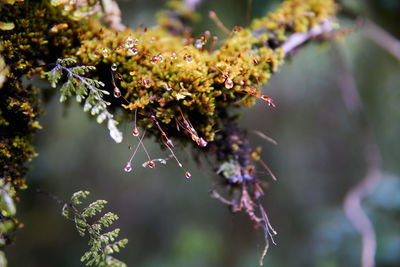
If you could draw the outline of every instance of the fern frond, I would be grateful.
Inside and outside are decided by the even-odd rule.
[[[92,66],[71,66],[78,62],[72,58],[65,58],[63,59],[58,59],[53,69],[46,73],[51,85],[54,89],[63,75],[63,72],[67,73],[67,81],[60,87],[60,102],[64,102],[71,96],[76,95],[77,102],[81,102],[85,98],[84,111],[86,112],[91,111],[92,116],[99,114],[101,115],[97,117],[97,122],[100,123],[107,119],[111,138],[119,144],[122,140],[122,134],[116,127],[117,122],[113,119],[113,115],[108,111],[107,106],[111,104],[103,99],[104,94],[109,95],[108,91],[100,89],[106,85],[103,82],[83,76],[96,69],[96,67]]]
[[[108,201],[102,200],[98,200],[91,203],[85,208],[81,210],[76,206],[82,204],[82,200],[86,198],[90,193],[87,191],[78,191],[72,195],[70,203],[65,203],[62,210],[63,217],[69,218],[71,211],[73,214],[75,227],[80,235],[83,236],[87,235],[89,238],[88,244],[90,247],[88,251],[84,253],[80,260],[88,266],[94,265],[108,267],[126,267],[126,264],[109,255],[119,252],[120,248],[124,248],[128,242],[128,239],[117,240],[120,231],[119,227],[108,232],[102,233],[102,228],[111,226],[119,217],[115,214],[111,212],[106,213],[93,223],[91,223],[87,220],[92,217],[101,213]]]

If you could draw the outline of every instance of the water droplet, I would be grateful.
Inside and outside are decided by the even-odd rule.
[[[218,39],[218,37],[217,36],[213,36],[212,38],[212,42],[215,43]]]
[[[202,40],[198,39],[197,39],[194,45],[197,49],[201,49],[203,45],[203,44]]]
[[[124,168],[124,171],[127,172],[131,172],[132,170],[131,163],[129,162],[127,162]]]
[[[177,58],[177,56],[175,52],[174,51],[171,55],[171,59],[173,60]]]
[[[121,96],[121,92],[118,87],[114,87],[114,96],[115,98],[119,98]]]
[[[95,51],[93,56],[96,58],[99,56],[99,52],[96,51],[96,53]]]
[[[204,33],[204,38],[207,39],[210,35],[210,31],[208,30],[207,29]]]
[[[155,163],[153,161],[149,161],[148,164],[149,167],[153,169],[155,167]]]
[[[138,54],[138,49],[134,47],[135,48],[130,49],[129,48],[127,52],[128,56],[133,56],[137,54]]]
[[[159,60],[160,59],[156,56],[152,56],[150,59],[150,62],[153,64],[157,64]]]
[[[231,89],[232,88],[234,84],[232,80],[228,77],[225,82],[225,86],[227,89]]]
[[[106,48],[104,48],[102,54],[103,52],[103,57],[106,58],[110,55],[109,50]]]
[[[129,49],[133,47],[134,46],[134,42],[131,37],[128,37],[125,42],[125,47]]]
[[[133,132],[132,131],[133,136],[137,137],[138,135],[139,137],[139,132],[137,128],[138,127],[134,127]]]
[[[199,143],[200,147],[206,147],[208,143],[207,144],[207,140],[206,142],[202,137],[199,139]]]
[[[116,71],[117,70],[117,66],[114,62],[111,67],[112,72],[113,71]]]
[[[259,63],[257,59],[255,58],[253,58],[253,63],[256,65],[260,64]]]
[[[139,42],[139,41],[136,37],[133,42],[134,46],[137,46]]]
[[[151,37],[151,38],[150,42],[153,43],[155,42],[156,38],[155,37]]]
[[[191,63],[193,59],[191,55],[185,54],[183,58],[187,63]]]
[[[188,180],[189,179],[191,178],[191,173],[186,171],[185,176]]]
[[[169,146],[174,147],[174,146],[171,140],[169,139],[168,138],[167,142]]]
[[[169,91],[171,90],[171,88],[167,82],[165,85],[166,90]]]
[[[156,57],[158,57],[158,60],[161,64],[164,60],[164,56],[163,58],[162,54],[160,54]]]

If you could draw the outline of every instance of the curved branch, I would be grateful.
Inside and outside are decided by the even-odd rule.
[[[292,34],[281,47],[284,53],[286,54],[292,51],[299,46],[313,38],[314,38],[328,32],[331,32],[333,29],[332,23],[330,20],[326,20],[320,25],[315,26],[308,31],[306,32],[300,32]]]

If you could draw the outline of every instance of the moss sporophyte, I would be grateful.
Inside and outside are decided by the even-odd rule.
[[[13,199],[18,198],[18,191],[25,186],[24,178],[28,169],[25,164],[35,155],[31,142],[32,134],[42,126],[36,121],[40,112],[38,90],[21,82],[24,77],[29,79],[34,75],[48,79],[54,88],[60,83],[60,102],[66,101],[73,95],[82,105],[84,110],[95,116],[98,123],[106,121],[111,138],[119,144],[122,140],[122,134],[117,127],[119,122],[132,122],[132,133],[138,143],[124,169],[127,173],[133,170],[133,158],[141,145],[149,159],[142,166],[153,168],[159,163],[164,164],[172,158],[182,170],[186,178],[191,178],[190,172],[184,168],[174,152],[174,143],[193,144],[193,149],[216,158],[214,168],[221,178],[219,184],[226,193],[224,198],[213,188],[212,195],[231,207],[234,212],[245,211],[256,225],[265,230],[266,242],[265,255],[269,242],[276,233],[259,201],[266,183],[258,177],[256,167],[258,163],[272,174],[268,167],[260,158],[260,148],[251,148],[244,132],[236,124],[236,116],[230,114],[239,106],[253,106],[257,99],[265,101],[268,107],[275,108],[275,102],[260,89],[284,62],[285,55],[310,40],[323,40],[332,29],[337,8],[333,0],[287,0],[275,11],[260,19],[254,19],[249,27],[234,26],[232,30],[225,27],[213,11],[209,15],[226,34],[226,38],[216,37],[207,29],[198,37],[187,30],[186,23],[193,23],[199,16],[182,1],[169,1],[168,8],[157,15],[158,25],[151,28],[141,26],[134,30],[121,25],[114,5],[110,9],[110,1],[83,0],[75,1],[21,1],[1,0],[0,5],[1,18],[0,31],[1,54],[0,59],[0,152],[1,178],[4,185],[11,190]],[[155,137],[168,154],[167,158],[151,159],[141,140],[145,137]],[[123,111],[117,118],[114,114],[117,110]],[[7,233],[2,233],[2,238],[8,240]]]

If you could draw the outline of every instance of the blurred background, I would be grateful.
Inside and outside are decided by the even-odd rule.
[[[291,58],[264,88],[263,92],[273,98],[278,108],[272,109],[262,102],[251,108],[234,111],[243,113],[239,124],[248,131],[252,146],[263,146],[262,157],[279,179],[275,183],[265,174],[269,186],[263,199],[263,204],[277,233],[277,246],[271,246],[264,260],[264,266],[359,266],[361,254],[360,236],[345,215],[342,205],[346,193],[363,178],[368,167],[364,156],[365,148],[371,140],[366,133],[371,129],[382,158],[380,182],[362,203],[375,229],[377,241],[376,266],[400,266],[400,144],[400,61],[373,42],[361,30],[350,34],[341,41],[329,44],[309,44]],[[109,138],[107,129],[90,119],[73,100],[68,108],[59,104],[57,96],[44,104],[46,112],[40,119],[44,128],[35,136],[35,145],[39,156],[32,161],[32,169],[26,178],[30,189],[22,192],[17,216],[25,225],[18,233],[16,244],[6,249],[10,266],[83,266],[79,259],[87,248],[87,239],[79,237],[72,223],[61,217],[61,207],[50,199],[33,191],[36,187],[50,192],[67,201],[76,190],[90,190],[89,201],[104,199],[110,201],[105,209],[121,216],[115,225],[121,228],[120,237],[129,239],[128,245],[117,257],[132,266],[256,266],[265,244],[262,231],[254,231],[252,223],[245,214],[232,214],[227,207],[209,196],[208,191],[212,182],[219,178],[202,171],[195,163],[188,148],[176,149],[178,156],[193,175],[189,182],[174,162],[151,169],[140,166],[147,159],[140,150],[134,161],[132,173],[124,173],[123,168],[130,155],[127,143],[117,145]],[[223,38],[222,34],[208,18],[208,11],[213,9],[228,28],[246,23],[247,0],[204,0],[199,7],[202,19],[193,30],[198,33],[207,29]],[[399,20],[400,0],[370,1],[344,0],[342,5],[360,15],[369,18],[399,39],[400,35]],[[124,23],[134,28],[142,24],[149,26],[155,25],[154,15],[164,6],[165,1],[147,0],[121,1],[119,1]],[[361,100],[362,111],[351,111],[345,103],[349,98],[341,86],[345,77],[353,77]],[[262,16],[279,5],[280,1],[252,0],[252,18]],[[153,158],[166,155],[154,141],[147,139],[145,144]],[[274,138],[280,144],[275,147],[250,131],[258,130]],[[127,142],[135,143],[128,126],[122,126]],[[346,19],[339,21],[343,25],[349,25]]]

